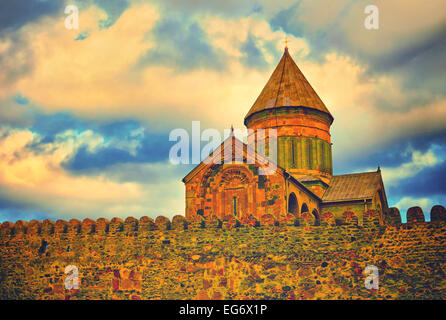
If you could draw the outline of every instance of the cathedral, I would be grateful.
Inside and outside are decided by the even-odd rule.
[[[244,123],[250,133],[262,129],[276,129],[277,138],[274,146],[277,150],[276,170],[271,175],[259,174],[260,170],[266,166],[267,161],[265,157],[255,151],[249,152],[249,142],[255,134],[248,135],[248,145],[236,138],[233,133],[220,146],[183,178],[186,189],[186,218],[191,221],[198,219],[212,219],[245,221],[250,218],[261,220],[269,219],[280,222],[289,220],[298,221],[305,219],[315,225],[320,225],[322,220],[338,224],[355,219],[360,226],[369,212],[373,212],[383,219],[383,214],[388,208],[381,172],[379,166],[378,171],[338,175],[333,175],[332,148],[330,129],[334,118],[294,61],[285,47],[283,56],[262,91],[244,118]],[[235,154],[243,155],[243,161],[235,161]]]

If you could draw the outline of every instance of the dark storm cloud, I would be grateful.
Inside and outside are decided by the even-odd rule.
[[[117,148],[112,145],[106,147],[102,147],[98,150],[94,152],[89,151],[87,147],[82,147],[67,161],[63,164],[66,169],[74,172],[79,171],[85,171],[89,172],[100,171],[110,166],[121,163],[145,163],[165,161],[168,159],[170,147],[171,147],[168,143],[168,135],[160,135],[159,134],[146,136],[140,141],[141,145],[138,149],[136,154],[132,154],[127,150]]]
[[[63,15],[63,8],[64,0],[2,0],[0,3],[0,36],[3,31],[12,31],[18,29],[27,23],[35,21],[44,16],[59,14]]]
[[[427,168],[411,178],[404,179],[399,182],[398,186],[392,187],[388,190],[394,195],[409,196],[417,198],[420,197],[446,196],[446,160],[443,160],[442,162],[435,166]]]
[[[195,22],[188,19],[181,18],[177,19],[166,18],[157,22],[152,32],[158,45],[146,52],[140,60],[138,65],[144,65],[159,64],[186,70],[198,68],[208,68],[222,70],[225,64],[223,52],[213,47],[203,29]]]
[[[86,123],[67,113],[56,113],[54,114],[39,114],[35,115],[33,124],[30,129],[32,131],[40,134],[43,138],[43,142],[48,143],[52,142],[57,134],[61,133],[67,130],[73,130],[80,131],[87,130],[93,126]]]
[[[397,167],[412,160],[412,152],[417,151],[421,153],[425,153],[431,149],[439,159],[446,159],[446,130],[437,132],[420,134],[416,136],[408,138],[409,137],[402,138],[387,145],[365,157],[364,155],[360,154],[351,155],[348,159],[336,162],[336,174],[359,171],[365,168],[375,168],[378,166],[390,168]]]
[[[376,63],[378,70],[394,70],[400,74],[408,90],[415,90],[421,87],[429,89],[431,93],[445,95],[446,93],[446,61],[445,57],[446,51],[446,25],[441,30],[424,40],[410,48],[381,59]]]
[[[73,172],[80,171],[99,171],[111,165],[130,162],[137,163],[150,163],[168,160],[169,151],[172,143],[169,142],[168,133],[149,133],[140,122],[130,119],[102,123],[92,120],[79,118],[74,115],[66,113],[43,114],[36,110],[32,111],[29,107],[19,105],[24,110],[22,115],[26,115],[28,124],[26,128],[38,136],[26,147],[29,151],[37,154],[43,152],[54,152],[47,147],[57,140],[63,142],[64,136],[57,136],[69,130],[76,136],[81,137],[82,133],[89,131],[103,139],[103,143],[93,152],[85,145],[79,147],[63,164],[66,169]],[[20,96],[20,102],[27,98]],[[70,134],[69,139],[74,138]]]

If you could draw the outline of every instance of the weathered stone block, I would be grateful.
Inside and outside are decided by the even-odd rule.
[[[276,220],[273,215],[269,214],[265,214],[261,216],[260,221],[262,225],[274,225]]]
[[[364,214],[364,220],[363,218],[364,224],[365,226],[369,226],[369,227],[373,226],[377,226],[380,224],[379,217],[379,212],[375,210],[367,210]]]
[[[335,224],[335,219],[334,214],[328,211],[321,213],[321,225],[324,226],[334,226]]]
[[[309,212],[303,212],[302,214],[301,212],[300,223],[301,225],[306,226],[314,226],[316,223],[316,219],[314,215]]]

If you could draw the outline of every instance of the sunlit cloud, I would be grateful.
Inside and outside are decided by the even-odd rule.
[[[391,201],[403,209],[410,205],[420,205],[425,209],[446,194],[444,184],[429,182],[430,175],[438,175],[444,165],[446,147],[441,138],[446,131],[446,92],[444,86],[444,42],[446,14],[442,0],[421,4],[415,1],[375,1],[381,12],[380,29],[372,33],[363,28],[364,2],[344,0],[336,2],[316,1],[198,1],[91,0],[78,2],[80,30],[67,30],[64,26],[63,1],[39,2],[36,11],[25,11],[15,3],[8,19],[0,21],[0,206],[0,215],[21,216],[84,217],[174,214],[184,211],[184,188],[181,179],[189,168],[173,166],[167,162],[169,130],[179,127],[189,130],[193,120],[201,120],[201,129],[243,128],[243,118],[256,99],[282,55],[286,37],[291,55],[335,118],[331,129],[333,145],[335,174],[375,169],[380,163],[386,187],[395,193],[405,184],[416,191],[398,195]],[[424,149],[414,144],[408,149],[402,146],[403,141],[417,140],[421,137],[436,138],[437,149],[428,140]],[[436,194],[429,195],[417,190],[412,180],[426,174],[424,188]],[[401,153],[389,160],[385,152],[393,147]]]

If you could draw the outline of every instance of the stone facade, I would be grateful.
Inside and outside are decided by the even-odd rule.
[[[397,208],[393,208],[384,214],[386,223],[380,224],[377,212],[368,210],[362,225],[346,210],[343,223],[333,224],[333,216],[322,214],[319,226],[315,226],[311,216],[304,214],[302,220],[281,222],[270,219],[237,221],[222,223],[215,220],[204,223],[187,223],[183,216],[175,216],[171,221],[165,217],[159,217],[154,221],[148,217],[106,220],[59,221],[4,222],[0,227],[0,299],[242,299],[446,299],[446,210],[441,206],[434,206],[431,213],[431,222],[421,221],[418,207],[410,210],[418,218],[402,225]],[[379,269],[379,290],[368,290],[364,284],[367,275],[364,271],[369,264]],[[68,276],[64,271],[68,265],[76,266],[79,274],[79,289],[66,289],[64,282]]]

